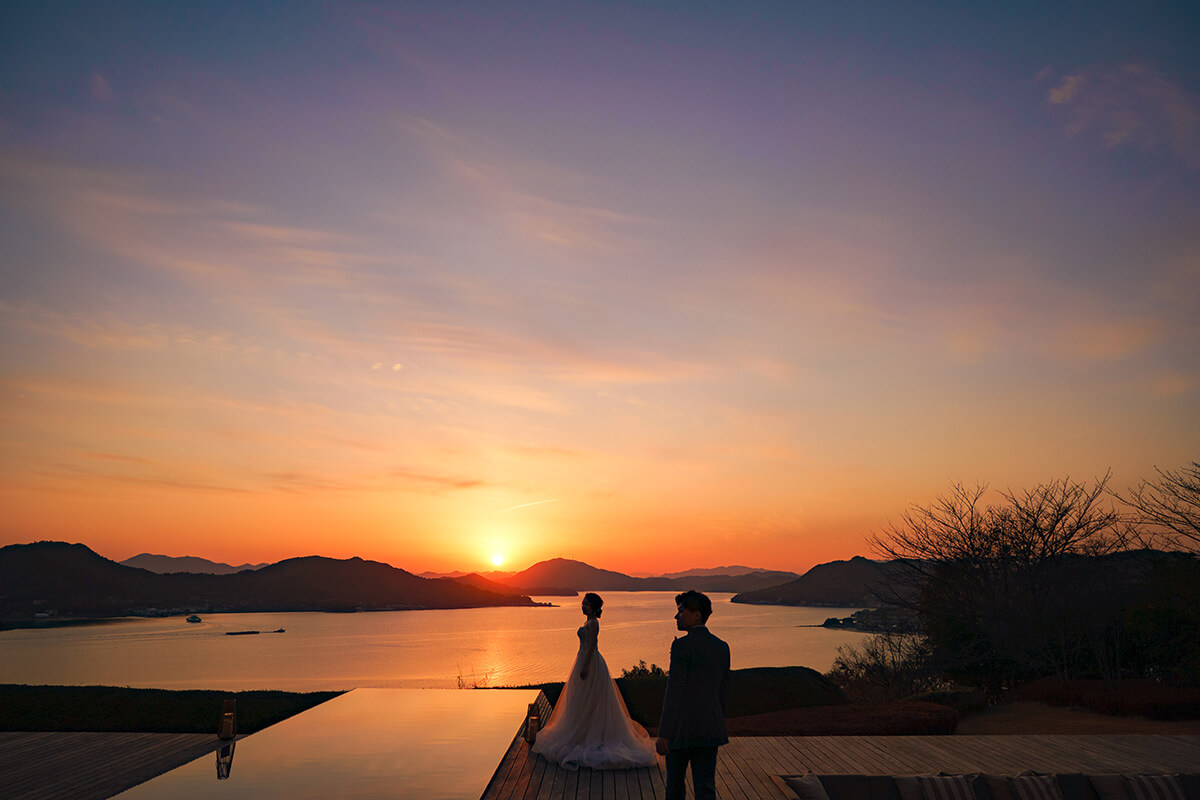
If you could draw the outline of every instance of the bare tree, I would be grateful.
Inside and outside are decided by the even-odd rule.
[[[1189,465],[1177,470],[1165,470],[1154,467],[1159,477],[1155,480],[1142,482],[1125,497],[1114,493],[1115,497],[1135,509],[1141,523],[1147,527],[1151,536],[1177,549],[1200,553],[1200,462],[1194,461]]]
[[[1119,514],[1105,501],[1108,473],[1089,485],[1062,478],[1023,492],[1003,491],[1000,504],[985,503],[986,485],[968,488],[958,483],[928,506],[914,506],[896,523],[869,540],[875,553],[896,563],[911,585],[892,598],[900,605],[908,597],[934,647],[933,660],[951,671],[971,676],[988,691],[997,692],[1017,679],[1050,672],[1065,676],[1081,663],[1109,665],[1119,629],[1119,610],[1099,602],[1114,591],[1098,573],[1097,558],[1126,549],[1128,539]]]
[[[1091,486],[1065,478],[1020,493],[1010,490],[1000,492],[1004,505],[983,505],[986,484],[969,489],[955,483],[948,494],[938,497],[930,506],[914,506],[902,515],[900,524],[892,524],[881,534],[872,535],[868,541],[874,552],[889,560],[900,560],[924,576],[932,575],[938,566],[946,563],[984,567],[998,564],[1026,566],[1067,554],[1099,555],[1123,548],[1128,542],[1115,509],[1101,505],[1111,473],[1107,473]]]

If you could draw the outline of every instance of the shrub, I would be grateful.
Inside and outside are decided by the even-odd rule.
[[[626,669],[622,669],[621,676],[623,678],[637,679],[648,678],[667,678],[667,672],[662,668],[655,664],[647,665],[645,660],[640,660],[636,666]]]
[[[840,647],[832,669],[826,677],[843,690],[850,699],[856,702],[888,702],[943,688],[945,681],[932,664],[932,649],[927,639],[914,634],[884,633],[867,638],[860,648],[849,646]]]

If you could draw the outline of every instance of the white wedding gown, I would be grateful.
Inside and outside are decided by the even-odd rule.
[[[616,769],[654,765],[656,761],[655,745],[643,728],[631,719],[621,696],[598,649],[593,653],[586,680],[578,676],[587,650],[587,636],[598,636],[598,627],[594,634],[586,626],[579,628],[580,648],[571,671],[546,726],[537,733],[533,751],[567,768]]]

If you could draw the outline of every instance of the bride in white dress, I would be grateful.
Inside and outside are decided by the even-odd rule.
[[[602,600],[596,593],[587,593],[580,605],[587,620],[578,630],[580,645],[576,660],[551,715],[544,728],[537,733],[533,751],[567,768],[617,769],[652,765],[656,763],[655,745],[644,729],[630,718],[624,702],[597,647]]]

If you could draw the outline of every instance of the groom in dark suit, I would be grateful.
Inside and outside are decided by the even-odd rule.
[[[701,592],[689,591],[676,596],[677,612],[675,618],[678,630],[685,631],[687,635],[675,639],[671,648],[669,673],[656,745],[657,751],[666,757],[667,774],[666,800],[682,800],[685,796],[685,775],[690,762],[696,800],[716,800],[715,775],[718,746],[728,743],[725,721],[729,692],[730,649],[726,643],[707,630],[705,624],[712,612],[711,600]]]

